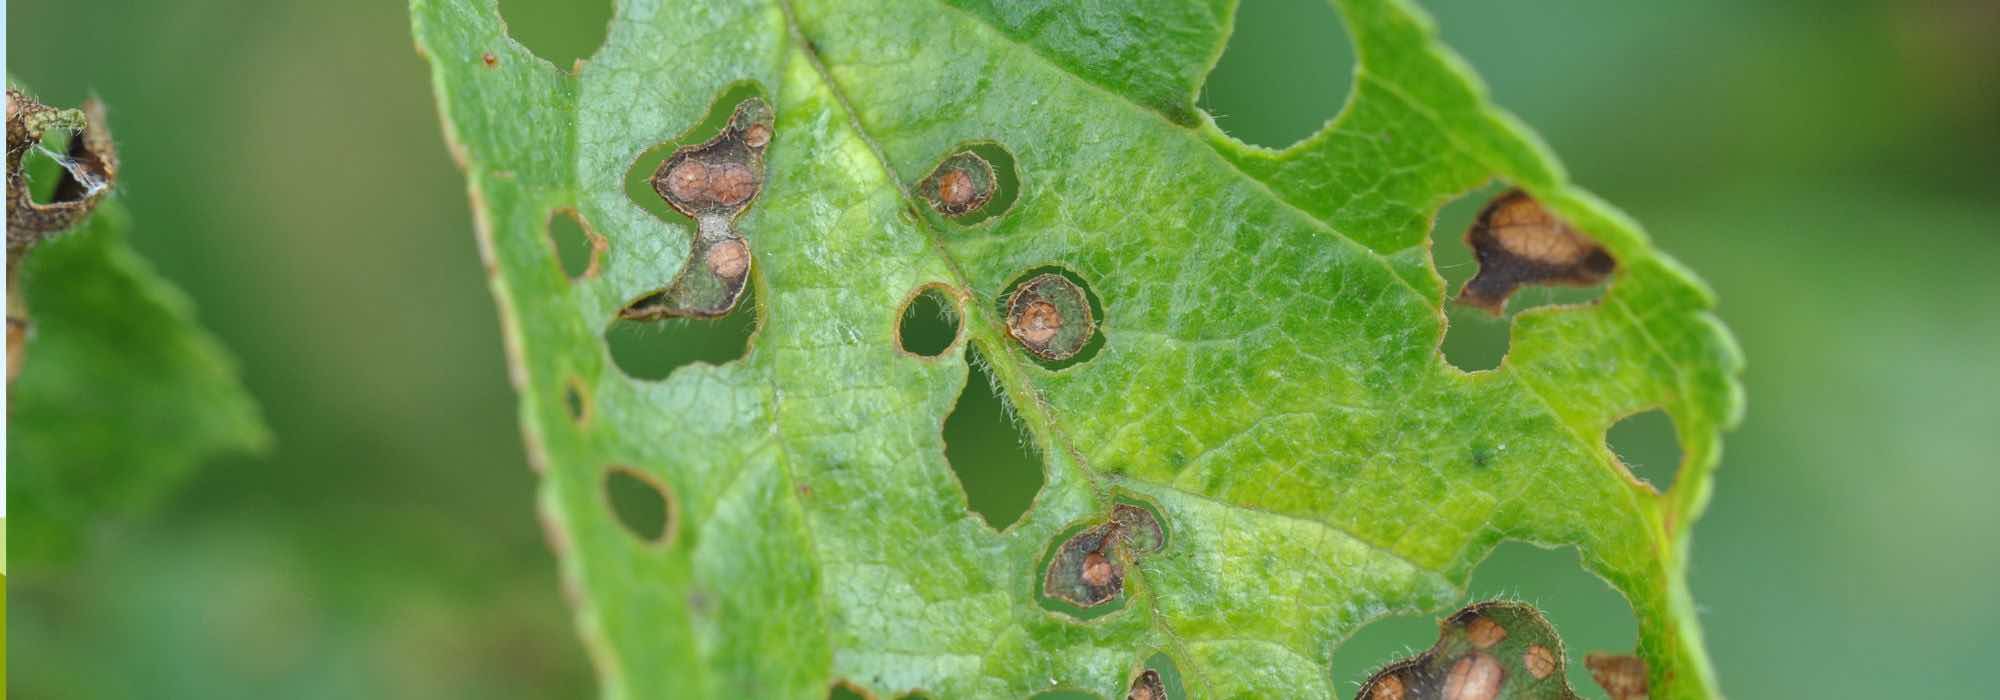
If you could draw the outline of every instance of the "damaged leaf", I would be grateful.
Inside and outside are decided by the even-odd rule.
[[[1499,316],[1503,311],[1508,298],[1522,285],[1590,286],[1603,283],[1615,269],[1616,263],[1605,249],[1549,211],[1527,193],[1517,189],[1503,193],[1483,208],[1465,236],[1465,243],[1472,248],[1479,266],[1478,273],[1463,286],[1457,300]]]
[[[411,0],[417,44],[430,63],[444,129],[466,172],[509,343],[532,458],[542,466],[541,507],[609,697],[824,697],[837,681],[873,697],[1020,698],[1061,691],[1111,699],[1155,692],[1135,660],[1165,650],[1188,697],[1333,697],[1362,679],[1332,677],[1330,653],[1372,618],[1451,608],[1477,565],[1503,538],[1568,546],[1632,603],[1653,698],[1716,695],[1684,573],[1689,532],[1707,500],[1721,435],[1740,414],[1739,358],[1705,288],[1622,215],[1571,183],[1540,141],[1494,105],[1405,0],[1336,0],[1361,62],[1346,110],[1320,133],[1280,152],[1244,145],[1218,130],[1192,102],[1232,22],[1229,0],[1141,0],[1028,3],[985,0],[622,0],[605,44],[575,72],[539,59],[513,41],[487,0]],[[1494,251],[1561,270],[1488,278],[1471,297],[1498,303],[1503,287],[1597,278],[1608,285],[1601,303],[1518,314],[1508,363],[1492,372],[1462,373],[1438,354],[1449,295],[1428,254],[1437,207],[1494,180],[1516,187],[1533,206],[1489,218]],[[665,281],[739,270],[737,255],[707,253],[731,231],[741,241],[744,284],[755,288],[758,324],[745,357],[637,382],[610,365],[599,330],[639,299],[667,314],[721,308],[726,292],[685,304],[662,292]],[[1046,481],[1025,516],[1001,530],[970,511],[939,431],[979,356],[1041,462]],[[706,122],[713,104],[749,84],[772,115],[752,199],[725,228],[703,220],[753,181],[732,170],[654,191],[684,216],[656,216],[625,187],[636,161]],[[1632,483],[1603,442],[1617,418],[1655,407],[1672,417],[1687,459],[1665,494]],[[599,477],[610,464],[642,472],[675,495],[677,534],[664,548],[633,538],[601,499]],[[899,351],[898,320],[913,288],[965,293],[958,341],[931,358]],[[1558,649],[1513,648],[1534,635],[1508,628],[1507,658],[1437,667],[1435,683],[1475,694],[1564,666]],[[559,274],[541,229],[551,212],[575,210],[606,242],[600,273],[572,281]],[[939,166],[969,148],[994,168],[1000,191],[981,205],[985,170]],[[1540,212],[1535,230],[1574,234],[1524,247],[1509,216]],[[564,400],[578,386],[592,399],[591,420],[578,422]],[[1044,271],[1079,288],[1082,301],[1057,284],[1015,294]],[[1159,537],[1118,507],[1141,503]]]
[[[1527,604],[1508,601],[1492,601],[1471,605],[1443,620],[1436,644],[1418,656],[1388,664],[1368,679],[1356,696],[1357,700],[1493,700],[1504,697],[1525,700],[1573,700],[1577,698],[1563,673],[1564,655],[1561,639],[1539,612]]]
[[[91,99],[80,109],[53,109],[10,85],[6,91],[6,134],[7,248],[11,267],[17,255],[45,237],[68,230],[88,216],[116,182],[118,162],[101,103]],[[43,149],[61,170],[46,202],[37,202],[31,192],[32,181],[24,169],[24,160],[31,149]],[[49,151],[44,144],[44,138],[57,129],[71,134],[59,151]]]
[[[99,106],[94,101],[79,111],[50,110],[9,86],[9,361],[21,363],[7,393],[7,458],[11,523],[7,531],[9,555],[34,562],[72,557],[93,526],[140,512],[184,479],[198,463],[217,456],[263,450],[270,440],[255,404],[241,384],[234,362],[219,342],[196,324],[190,301],[133,252],[124,238],[131,221],[115,200],[106,200],[118,169]],[[78,128],[50,203],[27,212],[17,209],[16,124],[31,133],[38,118],[43,127]]]

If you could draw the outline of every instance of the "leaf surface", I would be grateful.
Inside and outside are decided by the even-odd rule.
[[[196,324],[190,301],[133,252],[124,238],[131,218],[114,202],[104,204],[77,229],[42,242],[29,252],[17,273],[31,325],[18,377],[9,389],[7,457],[10,494],[10,555],[31,561],[70,557],[94,524],[144,509],[181,481],[201,461],[225,454],[253,452],[267,448],[270,439],[257,407],[240,382],[234,361],[214,338]]]
[[[1574,187],[1535,137],[1494,107],[1416,9],[1396,0],[1338,1],[1360,62],[1351,101],[1323,132],[1280,152],[1238,144],[1192,106],[1195,90],[1227,39],[1233,2],[621,1],[606,44],[575,74],[545,63],[506,36],[495,6],[480,0],[412,0],[417,44],[431,62],[447,135],[467,173],[534,459],[545,476],[540,506],[579,607],[579,623],[611,697],[822,697],[841,680],[880,696],[1014,697],[1063,688],[1121,698],[1146,660],[1164,654],[1192,697],[1332,696],[1362,679],[1331,677],[1332,651],[1362,624],[1387,614],[1445,610],[1458,600],[1474,566],[1503,538],[1577,547],[1583,562],[1632,601],[1656,697],[1700,697],[1714,691],[1682,572],[1688,530],[1705,500],[1722,430],[1740,413],[1737,352],[1703,288],[1618,212]],[[717,97],[749,83],[777,113],[760,194],[734,222],[750,249],[758,331],[743,359],[683,367],[661,381],[633,381],[609,360],[602,329],[628,304],[665,287],[688,267],[698,225],[626,194],[631,164],[662,143],[700,143],[693,127],[733,107]],[[1495,178],[1519,187],[1619,261],[1601,303],[1520,313],[1507,362],[1493,372],[1463,373],[1439,355],[1446,291],[1429,255],[1430,219],[1442,204]],[[967,346],[977,347],[1044,463],[1046,482],[1026,516],[1002,531],[971,513],[938,430],[968,376]],[[1006,294],[1025,278],[1053,267],[1075,278],[1095,301],[1102,346],[1062,365],[1039,361],[1015,341]],[[970,144],[997,144],[1013,160],[1019,187],[1006,211],[969,226],[930,207],[934,168]],[[1665,495],[1632,477],[1603,443],[1617,419],[1653,407],[1674,418],[1687,461]],[[929,284],[963,298],[964,339],[933,360],[897,351],[902,302]],[[629,467],[662,485],[672,520],[661,543],[633,537],[602,495],[611,468]],[[566,277],[544,232],[551,214],[574,209],[608,245],[593,275]],[[1087,610],[1047,596],[1047,569],[1090,573],[1095,551],[1123,578],[1113,601]],[[1121,503],[1156,516],[1163,546],[1128,545]]]

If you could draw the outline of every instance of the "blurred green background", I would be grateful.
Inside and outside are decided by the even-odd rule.
[[[7,4],[7,67],[56,105],[102,95],[121,144],[136,246],[197,300],[203,320],[233,349],[278,438],[274,453],[213,463],[146,519],[104,525],[81,560],[63,567],[14,567],[9,582],[9,687],[16,697],[550,698],[590,696],[593,684],[533,514],[533,491],[460,177],[441,143],[425,66],[414,55],[402,3],[244,0],[13,0]],[[1712,508],[1697,531],[1692,580],[1725,690],[1739,698],[1984,695],[2000,619],[2000,511],[1990,504],[2000,485],[2000,94],[2000,5],[1984,0],[1777,3],[1431,0],[1445,38],[1478,68],[1497,99],[1542,132],[1579,181],[1624,208],[1713,285],[1750,359],[1748,421],[1730,437]],[[1314,0],[1245,0],[1237,37],[1202,98],[1229,132],[1278,147],[1309,133],[1339,108],[1352,62],[1331,10]],[[1474,595],[1511,594],[1546,605],[1576,651],[1629,648],[1633,626],[1621,599],[1575,567],[1573,553],[1509,544],[1474,576]],[[561,63],[588,52],[609,13],[605,1],[506,0],[516,35]],[[1014,438],[996,417],[954,439],[970,486],[1000,511],[1034,489],[1006,466]],[[1431,622],[1406,618],[1372,626],[1334,661],[1345,685],[1398,650],[1429,645]],[[1505,325],[1454,313],[1453,360],[1491,365],[1505,345]],[[1471,274],[1458,238],[1476,200],[1447,208],[1437,247],[1452,282]],[[1664,480],[1673,450],[1656,425],[1614,446]]]

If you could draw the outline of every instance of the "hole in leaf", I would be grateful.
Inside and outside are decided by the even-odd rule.
[[[570,210],[561,210],[553,214],[548,224],[548,235],[563,273],[572,280],[594,275],[599,265],[598,258],[606,244],[605,240],[590,230],[577,212]]]
[[[1347,97],[1355,66],[1353,52],[1333,4],[1322,0],[1259,0],[1239,4],[1227,49],[1203,85],[1198,106],[1213,116],[1218,126],[1241,142],[1281,148],[1317,133],[1338,111]]]
[[[1171,657],[1164,652],[1158,652],[1148,658],[1128,685],[1127,700],[1187,700],[1189,696],[1186,691],[1183,679]]]
[[[1338,646],[1332,658],[1332,678],[1343,687],[1354,687],[1391,662],[1420,654],[1435,640],[1438,628],[1436,616],[1427,614],[1404,614],[1381,618],[1366,624]]]
[[[1574,547],[1546,549],[1524,542],[1503,542],[1475,571],[1467,589],[1482,597],[1506,597],[1532,603],[1560,631],[1569,653],[1564,669],[1572,689],[1594,688],[1588,669],[1582,661],[1582,651],[1594,649],[1632,649],[1637,638],[1637,623],[1629,604],[1608,583],[1583,569]]]
[[[624,179],[625,191],[631,201],[664,220],[685,222],[692,220],[668,204],[654,188],[652,178],[661,165],[681,147],[706,143],[720,133],[729,122],[737,106],[752,98],[763,99],[763,91],[756,82],[744,81],[730,85],[711,103],[708,113],[699,124],[675,138],[649,148],[639,155],[627,172]]]
[[[1679,442],[1673,421],[1664,411],[1654,409],[1624,418],[1609,429],[1606,439],[1608,446],[1632,475],[1652,485],[1661,492],[1671,488],[1682,458]]]
[[[499,5],[509,35],[532,52],[564,70],[571,70],[577,62],[590,57],[606,40],[612,16],[612,3],[608,0],[500,0]]]
[[[70,129],[52,128],[45,131],[39,147],[31,146],[25,151],[22,162],[23,172],[28,183],[31,201],[36,204],[50,204],[60,199],[57,195],[58,186],[70,178],[68,170],[58,158],[69,152],[74,134]]]
[[[606,470],[603,482],[604,500],[622,526],[630,533],[649,544],[663,544],[669,541],[674,528],[676,515],[670,492],[665,485],[652,476],[629,467],[615,466]]]
[[[829,688],[828,700],[872,700],[873,694],[856,686],[850,681],[843,679],[834,682]]]
[[[976,347],[967,351],[969,374],[966,385],[944,423],[942,431],[946,447],[946,456],[967,495],[969,508],[997,529],[1005,529],[1020,519],[1043,484],[1042,459],[1015,421]]]
[[[646,321],[618,318],[606,328],[605,339],[613,363],[629,377],[639,380],[662,380],[681,367],[696,363],[720,365],[746,356],[757,324],[757,305],[754,286],[744,291],[744,297],[729,314],[718,318],[706,319],[672,317]]]
[[[1566,698],[1575,696],[1560,673],[1563,643],[1553,628],[1533,606],[1513,600],[1476,602],[1447,616],[1438,627],[1434,644],[1418,655],[1389,663],[1366,680],[1356,697],[1377,700],[1404,700],[1408,698],[1444,698],[1452,700],[1495,700],[1501,697]]]
[[[1503,542],[1477,569],[1468,587],[1474,601],[1498,598],[1523,601],[1535,607],[1559,631],[1570,656],[1562,665],[1569,685],[1576,690],[1595,687],[1577,649],[1629,649],[1637,637],[1636,619],[1623,597],[1602,580],[1581,568],[1575,548],[1544,549],[1524,542]],[[1418,614],[1387,617],[1367,624],[1340,645],[1333,659],[1333,678],[1341,683],[1359,682],[1393,662],[1423,653],[1438,638],[1438,615]],[[1528,659],[1529,648],[1509,649],[1520,654],[1520,668],[1540,661]],[[1510,656],[1507,667],[1516,667]]]
[[[956,304],[948,298],[945,288],[933,286],[923,289],[904,305],[898,327],[899,347],[906,352],[925,357],[935,357],[945,352],[957,341],[960,329],[959,312]]]
[[[566,412],[573,422],[581,424],[587,422],[589,417],[589,403],[580,379],[572,377],[565,385],[563,396]]]
[[[1481,269],[1473,249],[1465,243],[1465,237],[1487,205],[1506,193],[1509,188],[1498,182],[1487,184],[1451,201],[1439,211],[1434,220],[1432,247],[1433,261],[1444,282],[1447,329],[1440,349],[1447,362],[1466,372],[1489,370],[1499,367],[1509,350],[1511,323],[1520,312],[1542,306],[1591,303],[1602,297],[1604,285],[1584,287],[1540,286],[1525,287],[1513,294],[1502,315],[1496,316],[1475,306],[1452,300]]]
[[[1009,337],[1041,366],[1057,371],[1086,362],[1095,357],[1105,344],[1104,313],[1101,303],[1080,276],[1061,267],[1045,266],[1029,271],[1010,284],[1000,298],[998,312],[1006,322]]]

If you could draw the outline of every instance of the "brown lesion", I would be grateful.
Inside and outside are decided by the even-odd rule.
[[[1150,668],[1145,670],[1132,679],[1125,700],[1170,700],[1159,672]]]
[[[1123,592],[1128,567],[1136,563],[1140,557],[1162,550],[1166,542],[1164,529],[1152,511],[1133,504],[1115,503],[1111,516],[1104,522],[1072,535],[1057,548],[1043,577],[1043,595],[1085,609],[1112,602]]]
[[[734,221],[760,193],[766,177],[764,153],[774,134],[774,112],[761,98],[752,97],[739,102],[723,130],[707,142],[677,149],[650,177],[651,188],[674,209],[697,223],[689,263],[668,287],[642,296],[619,313],[625,319],[650,320],[667,317],[714,318],[729,314],[741,297],[754,260],[750,248]]]
[[[1491,601],[1469,605],[1442,621],[1437,643],[1420,655],[1388,664],[1369,678],[1357,693],[1357,700],[1493,700],[1500,697],[1572,700],[1577,697],[1561,673],[1563,663],[1560,638],[1536,609],[1521,602]]]
[[[90,215],[116,182],[119,164],[100,101],[87,100],[81,109],[58,109],[47,106],[11,86],[6,89],[6,149],[5,164],[7,221],[6,276],[8,290],[7,321],[8,382],[18,374],[31,327],[15,275],[21,260],[41,241],[77,226]],[[68,131],[72,135],[60,154],[51,154],[63,169],[46,202],[36,202],[23,163],[30,149],[40,147],[48,133],[55,130]]]
[[[1007,328],[1009,335],[1031,353],[1045,361],[1058,362],[1072,358],[1082,351],[1096,333],[1097,325],[1088,297],[1082,287],[1060,274],[1044,272],[1019,285],[1007,300]]]
[[[1616,261],[1604,247],[1566,223],[1521,189],[1512,189],[1495,198],[1482,209],[1464,238],[1479,263],[1478,273],[1462,287],[1456,300],[1496,315],[1503,313],[1508,298],[1522,285],[1553,285],[1587,287],[1603,283],[1616,270]]]
[[[1634,656],[1599,653],[1591,653],[1586,656],[1585,664],[1590,670],[1594,681],[1605,690],[1612,700],[1644,700],[1649,694],[1648,670],[1644,661]]]
[[[997,174],[989,161],[971,150],[961,150],[950,155],[919,184],[918,191],[939,213],[949,217],[960,218],[980,211],[992,200],[998,186]]]

